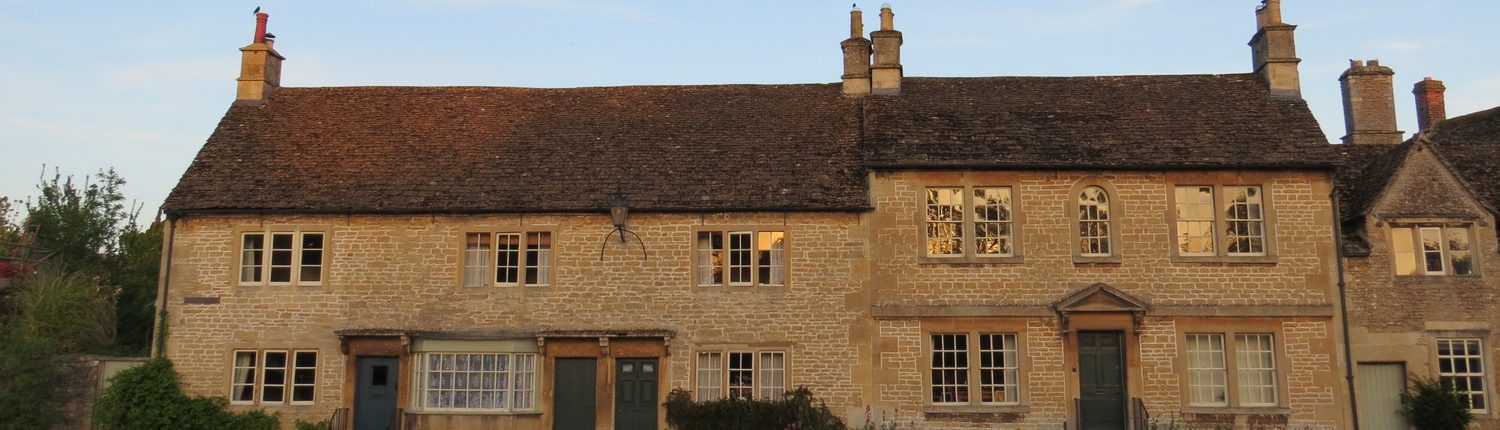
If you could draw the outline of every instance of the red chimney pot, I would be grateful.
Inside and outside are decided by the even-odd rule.
[[[264,12],[258,12],[256,15],[256,28],[253,43],[266,43],[265,35],[267,31],[268,14]]]

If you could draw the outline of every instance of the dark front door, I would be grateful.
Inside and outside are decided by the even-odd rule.
[[[1078,337],[1078,353],[1080,397],[1078,407],[1080,430],[1122,430],[1126,428],[1123,352],[1123,337],[1121,332],[1079,332]]]
[[[616,364],[617,377],[615,399],[615,430],[654,430],[657,424],[657,400],[658,362],[654,357],[645,359],[617,359]]]
[[[555,365],[553,411],[553,430],[590,430],[595,428],[596,410],[596,358],[557,358]]]
[[[396,420],[397,383],[399,374],[397,357],[358,357],[357,362],[358,369],[354,411],[355,415],[355,430],[393,430],[397,428]]]

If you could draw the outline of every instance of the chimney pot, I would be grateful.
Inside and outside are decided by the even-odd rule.
[[[844,58],[844,72],[842,76],[842,93],[846,95],[861,96],[871,93],[871,62],[872,44],[870,40],[863,37],[863,30],[862,11],[856,7],[851,10],[851,19],[850,24],[851,36],[840,44]]]
[[[256,24],[254,38],[252,43],[240,49],[242,53],[242,63],[241,72],[237,82],[236,104],[259,104],[265,102],[275,88],[279,88],[279,81],[281,70],[281,63],[285,58],[273,49],[272,39],[267,38],[268,13],[258,11],[256,15]]]
[[[873,94],[895,95],[900,93],[903,74],[903,69],[900,62],[900,47],[903,42],[902,33],[894,29],[892,9],[888,3],[881,6],[881,30],[871,33],[874,54],[871,69],[871,85]]]
[[[1427,77],[1414,85],[1413,92],[1415,96],[1419,130],[1424,132],[1446,118],[1445,101],[1445,88],[1442,81]]]

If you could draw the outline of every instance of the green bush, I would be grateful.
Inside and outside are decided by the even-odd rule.
[[[700,402],[693,401],[691,393],[681,389],[675,389],[668,395],[665,405],[667,412],[667,422],[671,428],[679,430],[846,430],[845,423],[831,412],[821,400],[816,399],[807,388],[799,388],[783,395],[781,399],[761,400],[729,399]]]
[[[1473,419],[1470,413],[1468,399],[1456,391],[1451,384],[1441,381],[1413,375],[1410,389],[1402,395],[1404,402],[1401,414],[1409,424],[1420,430],[1465,430]]]
[[[280,426],[278,417],[256,410],[238,414],[227,411],[227,400],[220,397],[189,397],[180,390],[177,375],[170,361],[163,358],[154,358],[140,366],[123,371],[110,379],[110,386],[104,391],[95,405],[93,416],[95,428],[102,430],[146,430],[169,429],[196,430],[276,430]]]
[[[314,422],[303,421],[299,419],[295,421],[296,430],[330,430],[330,425],[328,421]]]
[[[54,351],[55,347],[50,339],[17,336],[13,331],[0,328],[0,429],[38,429],[49,428],[60,417],[53,408],[38,406],[49,404],[55,395],[54,389],[60,372],[60,365]]]

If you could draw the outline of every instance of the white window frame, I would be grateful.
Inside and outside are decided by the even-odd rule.
[[[543,357],[538,352],[465,352],[432,351],[414,353],[411,362],[413,366],[412,402],[414,410],[433,412],[466,412],[521,413],[535,412],[539,410],[537,397]],[[429,405],[427,394],[432,390],[452,392],[456,394],[462,391],[467,399],[469,394],[481,394],[496,398],[503,394],[504,407],[448,407]],[[455,368],[461,355],[470,366],[475,358],[483,360],[487,357],[495,364],[488,369],[482,363],[479,370],[469,367],[462,369]],[[433,377],[443,378],[435,374],[448,374],[451,387],[428,388]],[[431,358],[437,358],[440,362],[439,367],[447,367],[450,362],[455,369],[431,369]],[[505,357],[506,370],[498,370],[500,357]],[[494,387],[502,375],[505,380],[506,387]],[[479,381],[481,388],[470,388],[473,381]],[[464,379],[464,388],[458,388],[460,376]],[[523,369],[522,363],[529,363],[529,369]],[[486,379],[493,388],[485,388]],[[524,407],[518,407],[517,401],[524,402]],[[518,394],[524,393],[524,401]]]
[[[1454,388],[1469,402],[1471,412],[1475,414],[1484,414],[1489,412],[1494,401],[1493,397],[1489,395],[1487,373],[1485,369],[1486,360],[1483,340],[1478,338],[1445,338],[1436,339],[1437,372],[1440,381],[1448,381],[1463,377],[1470,383],[1461,389],[1457,384],[1453,384]],[[1479,397],[1484,404],[1483,408],[1473,408],[1474,397]],[[1458,371],[1456,365],[1461,360],[1465,363],[1463,372]],[[1455,354],[1454,345],[1461,345],[1463,349],[1462,353]],[[1471,344],[1478,354],[1472,354],[1468,351]],[[1479,389],[1474,389],[1472,381],[1479,381]],[[1444,372],[1442,368],[1445,361],[1450,371]],[[1443,349],[1446,344],[1449,354],[1443,355]],[[1470,363],[1478,363],[1478,369],[1476,370]]]
[[[1273,203],[1266,184],[1223,184],[1177,183],[1171,185],[1169,193],[1171,204],[1169,208],[1171,217],[1172,240],[1170,248],[1173,256],[1191,259],[1210,259],[1221,258],[1229,261],[1267,259],[1274,258],[1275,240],[1273,232],[1274,222]],[[1186,218],[1181,216],[1179,208],[1184,204],[1178,196],[1179,189],[1211,189],[1212,218]],[[1212,252],[1184,252],[1181,247],[1186,232],[1183,227],[1185,223],[1211,223],[1210,235],[1207,239],[1212,240]],[[1230,241],[1237,239],[1259,239],[1260,251],[1231,251]],[[1235,202],[1230,197],[1231,191],[1237,189],[1255,189],[1259,202]],[[1231,236],[1228,231],[1232,223],[1240,223],[1246,226],[1248,231],[1258,231],[1259,234],[1238,234]],[[1231,216],[1234,208],[1245,206],[1245,216]],[[1250,210],[1252,204],[1259,210]]]
[[[1021,356],[1021,337],[1019,333],[999,331],[937,331],[925,334],[926,353],[925,402],[934,406],[1011,406],[1020,405],[1024,396],[1024,385],[1021,380],[1022,375]],[[986,389],[996,388],[1007,397],[1006,401],[985,401]],[[940,353],[964,360],[949,366],[933,366],[934,361],[945,364],[946,360],[937,360]],[[1005,383],[984,384],[985,372],[999,372]],[[951,389],[954,393],[952,401],[940,401],[934,398],[939,389]],[[997,365],[985,366],[983,357],[985,353],[998,354],[1001,360]],[[961,349],[954,341],[952,345],[940,344],[938,337],[964,340]],[[940,372],[953,375],[951,379],[967,381],[963,383],[948,383],[950,378],[944,377],[941,385],[937,378]],[[987,336],[1000,341],[998,350],[992,342],[990,349],[984,349],[984,340]]]
[[[230,381],[228,398],[231,404],[240,405],[309,405],[316,404],[321,376],[318,372],[318,365],[321,358],[319,350],[312,349],[236,349],[230,352]],[[282,398],[278,401],[267,401],[263,399],[264,389],[268,386],[282,387]],[[267,357],[273,353],[286,355],[283,367],[271,368],[267,366]],[[295,401],[295,387],[308,387],[312,389],[311,400]],[[313,367],[297,366],[296,357],[301,354],[314,354],[314,363]],[[267,370],[282,370],[282,377],[279,384],[269,384],[267,380]],[[309,371],[313,376],[312,383],[296,383],[297,371]],[[235,397],[237,389],[243,387],[251,387],[251,400],[240,400]],[[240,366],[236,359],[243,353],[251,354],[256,361],[249,366]],[[236,372],[241,369],[248,369],[254,382],[246,383],[236,378]]]
[[[791,354],[788,349],[772,348],[726,348],[700,350],[694,356],[694,398],[698,401],[712,401],[732,398],[730,390],[734,387],[748,391],[752,399],[761,400],[778,400],[785,392],[787,387],[791,386]],[[731,357],[735,355],[747,355],[751,361],[751,367],[731,369]],[[733,386],[732,375],[735,371],[749,372],[751,380],[749,385]],[[779,367],[771,366],[766,359],[780,355]]]
[[[1480,275],[1479,256],[1483,253],[1476,251],[1476,242],[1471,223],[1433,222],[1392,222],[1390,229],[1390,245],[1392,257],[1392,274],[1399,277],[1426,276],[1446,276],[1471,277]],[[1458,273],[1454,261],[1460,255],[1466,256],[1468,260],[1468,273]],[[1438,250],[1427,250],[1425,241],[1429,232],[1435,234],[1438,242]],[[1439,255],[1440,263],[1436,270],[1426,263],[1429,254]],[[1455,244],[1452,239],[1456,235],[1462,238],[1467,249],[1453,249]],[[1403,263],[1411,266],[1411,273],[1403,273]]]
[[[973,260],[989,261],[1015,258],[1020,255],[1020,243],[1017,229],[1019,200],[1014,187],[1007,185],[933,185],[924,187],[921,194],[920,230],[922,239],[920,246],[921,256],[934,262],[961,262]],[[947,239],[959,241],[960,253],[933,253],[931,227],[935,224],[957,225],[958,235]],[[979,227],[994,224],[996,231],[997,253],[980,253]],[[979,193],[983,189],[1003,192],[1007,202],[1004,206],[981,203]],[[958,190],[958,202],[954,205],[933,204],[931,197],[934,191],[950,192]],[[930,214],[934,209],[940,211],[946,210],[956,214],[957,220],[934,220]],[[995,211],[996,219],[981,219],[981,214],[990,214],[989,210],[981,211],[980,207],[1004,207]]]
[[[705,228],[692,231],[693,264],[691,265],[694,285],[698,287],[725,287],[740,288],[763,287],[786,287],[790,278],[790,232],[783,228]],[[735,247],[734,237],[748,238],[747,247]],[[748,272],[748,280],[736,279],[735,270]],[[722,247],[712,248],[712,235],[718,235]],[[713,274],[716,270],[722,274],[722,280],[715,283]],[[703,239],[706,234],[709,239],[706,247]],[[762,253],[768,259],[762,263]],[[741,261],[736,258],[748,258],[748,261]],[[764,242],[771,239],[770,245]]]
[[[1208,407],[1243,407],[1254,408],[1277,407],[1282,404],[1281,386],[1283,382],[1278,360],[1277,334],[1265,331],[1225,332],[1195,332],[1187,332],[1183,338],[1184,367],[1187,372],[1187,401],[1189,406]],[[1269,402],[1247,402],[1246,389],[1269,388],[1272,394]],[[1268,339],[1269,350],[1241,350],[1241,339]],[[1204,401],[1196,396],[1200,389],[1207,389],[1210,396],[1220,391],[1224,397],[1222,401]],[[1269,373],[1270,377],[1269,387],[1263,384],[1247,384],[1252,375]],[[1196,339],[1196,345],[1213,345],[1212,340],[1217,338],[1219,349],[1194,349]],[[1256,358],[1249,354],[1265,354],[1269,357],[1262,363]],[[1211,361],[1205,365],[1201,362],[1205,358]]]
[[[465,232],[462,237],[459,276],[460,285],[467,288],[506,287],[546,287],[555,283],[555,259],[557,243],[557,235],[554,231],[545,229],[526,229],[499,231],[475,231]],[[502,252],[515,252],[514,261],[507,260],[504,268],[515,270],[515,282],[501,282],[499,278],[502,268]],[[512,250],[501,250],[501,236],[516,239],[516,248]],[[479,243],[484,243],[488,246],[471,250],[470,237],[480,238]],[[482,271],[484,275],[482,282],[471,282],[470,277]],[[533,237],[540,244],[544,235],[546,247],[533,246]],[[479,259],[474,255],[479,252],[484,252],[485,256]],[[480,267],[473,266],[477,259]],[[527,273],[535,270],[534,276]]]
[[[1092,258],[1099,257],[1110,257],[1114,255],[1114,246],[1112,242],[1113,220],[1111,216],[1113,200],[1108,190],[1098,185],[1090,185],[1083,188],[1078,195],[1077,210],[1077,218],[1079,247],[1077,251],[1079,256]],[[1091,200],[1086,198],[1090,191],[1096,191],[1096,198]],[[1096,249],[1102,250],[1102,252],[1090,252]]]
[[[239,286],[322,286],[328,277],[328,266],[331,234],[325,231],[312,230],[302,231],[268,230],[264,231],[243,231],[239,236],[235,275]],[[292,247],[287,249],[291,254],[290,265],[271,265],[276,249],[273,240],[278,235],[290,235],[292,239]],[[303,248],[303,238],[308,235],[321,235],[321,248]],[[290,271],[288,281],[271,281],[272,268],[284,268]],[[316,267],[319,272],[318,281],[303,281],[302,272],[305,267]],[[245,239],[253,235],[262,237],[261,248],[253,250],[245,247]],[[303,264],[305,252],[320,252],[317,264]],[[261,254],[257,265],[246,265],[245,254],[257,251]],[[258,273],[260,280],[246,281],[244,276],[248,273]],[[253,272],[245,272],[246,266],[255,268]]]

